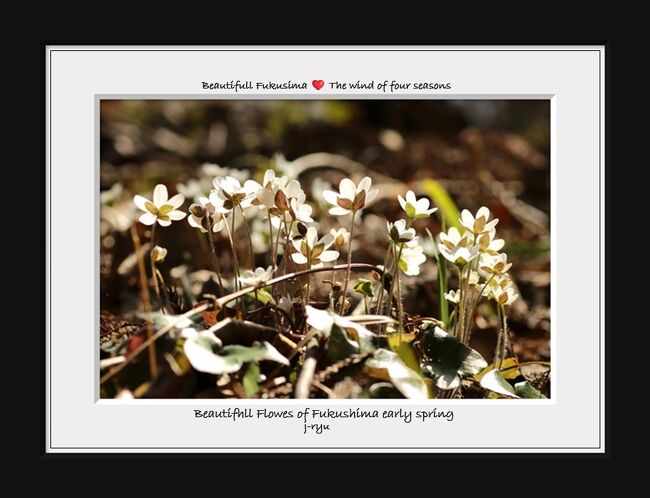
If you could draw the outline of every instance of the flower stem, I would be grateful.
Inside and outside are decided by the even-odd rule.
[[[253,249],[252,240],[252,236],[249,224],[245,213],[243,208],[240,204],[240,208],[246,229],[247,233],[248,242],[250,259],[251,268],[254,272],[255,268],[255,257]]]
[[[398,319],[399,329],[399,344],[401,345],[402,341],[403,329],[403,311],[401,295],[401,285],[399,275],[399,258],[398,260],[396,272],[395,279],[396,277],[397,293]],[[401,248],[400,251],[401,254]]]
[[[141,250],[141,243],[137,231],[136,224],[131,224],[131,235],[137,260],[137,264],[139,276],[140,288],[143,312],[148,316],[151,312],[149,289],[147,281],[144,259]],[[149,368],[151,377],[155,378],[157,374],[157,366],[155,345],[153,341],[148,349]],[[147,321],[147,339],[150,340],[154,334],[153,329],[153,325],[151,321]]]
[[[156,266],[153,254],[153,252],[155,245],[155,237],[156,221],[152,226],[151,232],[150,245],[150,261],[151,271],[152,277],[154,281],[154,286],[161,312],[166,313],[161,296],[159,284],[158,279],[156,275]]]
[[[374,265],[363,263],[354,263],[350,265],[336,265],[332,267],[313,267],[309,269],[282,275],[257,285],[245,288],[217,299],[216,303],[217,307],[222,307],[227,303],[232,301],[263,287],[272,286],[281,282],[297,278],[303,276],[324,271],[349,269],[351,270],[368,272],[373,271],[384,274],[381,269]]]
[[[352,261],[352,247],[354,227],[354,223],[356,211],[352,211],[350,234],[348,246],[348,250],[347,261],[348,269],[346,273],[346,277],[342,296],[343,300],[341,303],[339,310],[340,314],[343,314],[345,311],[345,305],[347,296],[347,292],[351,275],[351,270],[350,266]]]
[[[501,323],[500,340],[499,365],[494,364],[496,369],[500,370],[503,362],[505,360],[507,341],[508,330],[507,327],[507,318],[504,307],[503,305],[498,305],[499,315]]]
[[[493,274],[485,283],[480,290],[480,291],[470,307],[468,308],[468,312],[467,317],[465,335],[467,344],[471,337],[471,324],[474,323],[474,314],[476,310],[477,305],[481,298],[485,289],[493,279],[495,275]],[[471,274],[471,269],[468,273],[468,287],[469,285],[469,277]]]
[[[222,280],[221,273],[215,246],[213,239],[213,232],[212,228],[214,223],[211,223],[208,232],[206,233],[209,242],[210,250],[220,290],[222,295],[224,294],[224,289]]]
[[[268,213],[269,237],[272,256],[271,254],[273,273],[277,267],[276,261],[277,255],[277,243],[274,247],[273,240],[273,228],[272,224],[271,215],[269,211]]]
[[[235,246],[232,231],[229,226],[226,219],[225,227],[226,228],[233,256],[234,276],[234,287],[236,293],[239,289],[239,265]],[[233,210],[232,223],[233,229],[234,231],[234,224],[235,211]],[[241,301],[242,300],[238,299],[238,305],[241,311]]]
[[[284,226],[286,230],[286,221],[283,213],[283,217],[278,228],[277,233],[274,249],[273,253],[274,265],[275,267],[275,260],[276,262],[278,252],[282,229],[283,225]],[[283,255],[283,260],[285,259]],[[272,239],[271,242],[273,242]]]
[[[463,279],[464,268],[459,266],[459,289],[460,297],[459,295],[458,316],[458,321],[456,325],[455,335],[458,340],[462,342],[463,336],[462,338],[464,327],[464,316],[465,308],[464,310],[465,293],[463,288],[464,286],[464,277]]]
[[[393,276],[389,290],[388,295],[388,303],[387,301],[389,314],[390,317],[390,307],[391,307],[394,290],[394,288],[397,282],[399,270],[399,261],[401,257],[403,245],[399,247],[399,251],[394,251],[396,252],[396,256],[394,264],[395,267]]]
[[[385,276],[388,272],[388,268],[387,268],[390,255],[392,251],[393,245],[391,244],[388,248],[385,256],[383,266],[384,272],[380,280],[380,287],[378,293],[376,307],[376,313],[380,314],[384,313],[382,309],[385,290]],[[381,324],[379,327],[381,331]]]

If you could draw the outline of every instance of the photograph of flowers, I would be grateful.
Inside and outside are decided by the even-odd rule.
[[[100,100],[100,170],[98,366],[101,398],[340,399],[404,398],[413,399],[490,399],[551,398],[550,101],[544,100],[146,100]]]

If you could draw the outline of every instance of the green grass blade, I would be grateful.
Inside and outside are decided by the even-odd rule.
[[[444,187],[438,182],[432,179],[427,179],[420,182],[420,189],[433,200],[434,204],[438,207],[447,226],[453,226],[460,230],[461,226],[459,221],[460,213],[455,203]]]

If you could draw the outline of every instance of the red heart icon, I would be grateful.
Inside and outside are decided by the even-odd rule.
[[[320,90],[324,85],[324,81],[322,80],[313,80],[312,83],[315,89]]]

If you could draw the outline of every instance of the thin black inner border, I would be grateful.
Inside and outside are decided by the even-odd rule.
[[[473,49],[315,49],[209,49],[202,50],[194,49],[51,49],[46,47],[49,53],[49,177],[49,245],[50,249],[49,260],[49,377],[49,449],[73,449],[86,450],[90,449],[125,450],[183,450],[187,449],[204,450],[229,450],[233,449],[252,450],[398,450],[406,449],[419,450],[442,450],[449,449],[472,450],[506,450],[511,449],[520,450],[529,449],[533,450],[574,449],[602,449],[602,443],[602,326],[602,166],[602,69],[601,65],[602,49],[487,49],[483,50]],[[84,447],[52,446],[52,301],[52,250],[52,123],[52,53],[57,51],[69,52],[232,52],[244,51],[249,52],[366,52],[598,52],[599,99],[598,103],[599,113],[599,183],[599,226],[598,230],[599,238],[598,252],[599,256],[599,311],[598,315],[599,329],[599,395],[599,423],[598,446],[574,447],[567,446],[563,447],[435,447],[354,447],[350,446],[342,447],[327,446],[291,447],[287,446],[277,447],[159,447]]]

